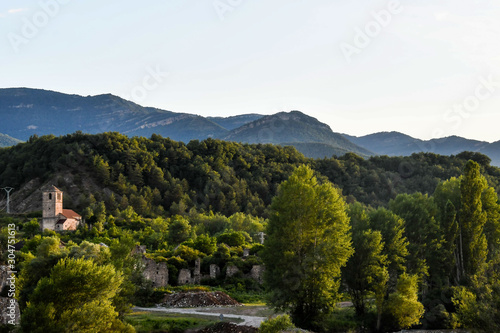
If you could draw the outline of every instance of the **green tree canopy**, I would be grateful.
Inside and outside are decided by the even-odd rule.
[[[38,283],[23,314],[21,324],[24,331],[35,332],[119,332],[134,330],[119,321],[117,313],[111,303],[112,299],[118,292],[123,279],[121,274],[117,273],[112,265],[98,265],[91,260],[67,258],[61,260],[53,267],[49,276],[41,279]]]
[[[270,289],[269,303],[274,307],[291,311],[294,322],[300,326],[312,327],[321,313],[329,312],[334,303],[339,284],[340,268],[344,266],[353,252],[349,230],[349,221],[344,200],[330,182],[320,184],[309,167],[301,166],[296,169],[289,178],[280,185],[277,196],[273,200],[271,217],[266,231],[267,235],[263,257],[266,268],[265,280]]]

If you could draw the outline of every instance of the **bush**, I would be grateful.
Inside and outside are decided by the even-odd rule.
[[[320,324],[322,331],[329,332],[349,332],[356,331],[359,327],[362,331],[367,328],[375,327],[376,318],[373,312],[367,312],[361,317],[356,316],[353,308],[341,308],[337,309],[330,314],[323,318]]]
[[[267,320],[261,323],[259,330],[260,333],[276,333],[280,332],[284,330],[291,329],[295,328],[294,324],[293,324],[289,315],[281,315],[274,318],[267,319]]]

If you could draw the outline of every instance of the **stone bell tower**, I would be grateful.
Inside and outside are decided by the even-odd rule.
[[[41,225],[42,230],[46,229],[55,230],[55,225],[59,219],[59,215],[63,213],[63,193],[59,189],[52,185],[44,189],[42,195],[43,216],[42,220]]]

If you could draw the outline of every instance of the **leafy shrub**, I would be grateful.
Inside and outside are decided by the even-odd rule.
[[[272,318],[268,319],[261,323],[259,330],[260,333],[278,333],[284,330],[291,329],[295,328],[294,324],[293,324],[289,315],[281,315],[274,318]]]

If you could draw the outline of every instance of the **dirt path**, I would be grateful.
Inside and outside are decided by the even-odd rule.
[[[136,311],[162,312],[167,313],[175,313],[197,315],[210,316],[219,318],[220,313],[206,312],[202,311],[207,309],[205,308],[166,308],[162,307],[152,308],[134,307],[133,310]],[[244,320],[237,325],[242,325],[256,327],[258,328],[260,326],[261,322],[267,319],[266,317],[251,316],[247,315],[231,314],[223,314],[224,318],[239,319]],[[221,311],[225,308],[221,307]]]

